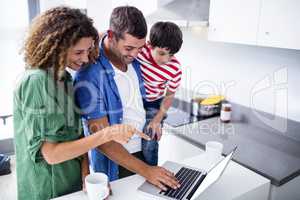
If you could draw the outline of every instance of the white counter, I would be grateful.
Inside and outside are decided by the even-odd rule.
[[[269,196],[270,186],[270,181],[267,179],[236,163],[231,161],[224,173],[217,183],[208,189],[202,194],[201,199],[206,200],[204,199],[216,200],[220,199],[225,200],[268,200]],[[125,178],[112,182],[111,185],[113,191],[113,195],[109,197],[109,200],[130,200],[134,199],[145,200],[150,200],[154,198],[148,197],[136,190],[142,184],[145,179],[139,175],[135,175],[130,177]],[[185,165],[189,165],[194,167],[204,169],[208,169],[210,165],[207,161],[207,155],[203,153],[199,155],[182,161]],[[56,200],[88,200],[87,196],[83,191],[78,192],[63,196],[55,199]]]

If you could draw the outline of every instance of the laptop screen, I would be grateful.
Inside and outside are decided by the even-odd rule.
[[[205,190],[211,185],[219,179],[219,178],[222,174],[232,157],[235,150],[235,148],[231,153],[227,155],[224,159],[211,169],[207,174],[205,178],[195,193],[191,199],[192,200],[193,200],[196,198]]]

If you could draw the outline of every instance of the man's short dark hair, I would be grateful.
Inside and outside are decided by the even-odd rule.
[[[117,39],[122,38],[123,38],[125,32],[139,39],[145,38],[147,34],[147,26],[146,21],[141,11],[135,7],[131,6],[122,6],[114,8],[110,18],[110,30],[116,35]]]
[[[151,27],[150,34],[150,44],[154,47],[164,48],[168,48],[170,50],[170,54],[174,54],[178,52],[180,49],[182,45],[183,41],[182,37],[182,33],[179,27],[175,24],[171,22],[157,22]]]

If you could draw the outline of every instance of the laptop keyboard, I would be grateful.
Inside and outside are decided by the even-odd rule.
[[[167,191],[160,191],[160,194],[162,194],[166,196],[180,200],[184,197],[195,182],[197,181],[197,182],[194,187],[189,194],[188,193],[187,199],[191,199],[191,198],[204,179],[205,178],[205,174],[203,174],[199,171],[183,167],[176,173],[176,175],[175,176],[179,182],[181,186],[181,187],[175,190],[169,187]]]

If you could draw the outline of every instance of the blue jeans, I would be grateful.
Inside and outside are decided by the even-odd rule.
[[[159,146],[158,141],[154,140],[147,141],[147,140],[142,139],[142,152],[146,163],[150,165],[155,166],[158,164],[158,150]],[[151,102],[144,102],[144,106],[146,113],[146,124],[145,124],[143,132],[151,137],[151,135],[152,133],[147,131],[146,128],[158,112],[159,111],[162,100],[163,99],[161,99]],[[164,117],[164,118],[161,122],[161,127],[163,126],[163,122],[166,117]]]

